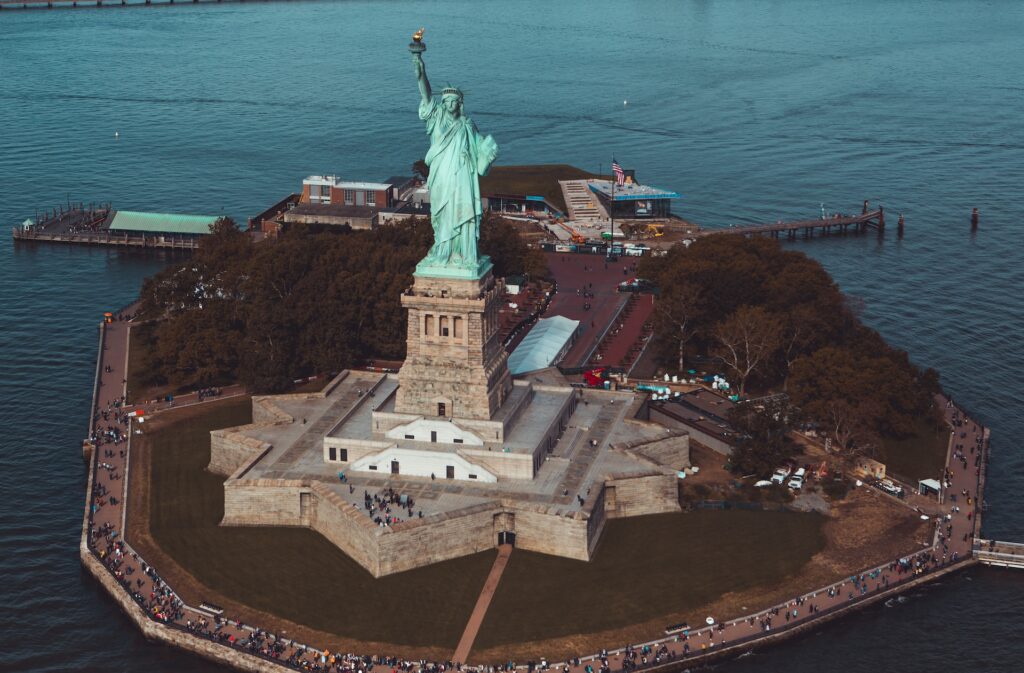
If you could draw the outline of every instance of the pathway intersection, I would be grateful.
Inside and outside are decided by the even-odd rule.
[[[383,655],[366,656],[325,652],[217,615],[215,610],[185,604],[123,537],[130,464],[132,422],[125,406],[125,386],[130,322],[121,316],[102,327],[97,391],[90,440],[93,444],[82,551],[86,567],[112,591],[124,591],[138,607],[127,612],[139,625],[146,619],[162,626],[156,636],[220,661],[252,670],[274,670],[278,665],[293,670],[334,671],[366,670],[369,661],[409,673],[433,673],[464,666],[450,662],[406,661]],[[824,620],[905,589],[909,585],[973,563],[972,543],[980,531],[981,500],[988,446],[987,431],[949,401],[944,399],[946,419],[951,425],[950,447],[943,482],[944,518],[936,522],[934,544],[917,553],[865,571],[763,611],[709,626],[701,625],[644,644],[624,647],[550,666],[572,673],[609,673],[622,670],[666,668],[766,642],[786,632]],[[492,594],[505,563],[496,562],[483,594]],[[470,621],[483,618],[490,595],[482,597]],[[458,658],[465,657],[470,645],[459,645]],[[224,649],[207,647],[203,642],[221,644]]]

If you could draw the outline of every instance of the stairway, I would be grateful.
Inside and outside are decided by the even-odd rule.
[[[607,214],[587,185],[586,180],[560,180],[559,182],[567,207],[570,221],[597,221],[607,219]]]

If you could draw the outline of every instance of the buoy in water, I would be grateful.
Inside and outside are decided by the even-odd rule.
[[[628,105],[628,100],[624,100],[623,103],[624,106]]]
[[[119,131],[117,130],[115,130],[114,138],[119,138]]]

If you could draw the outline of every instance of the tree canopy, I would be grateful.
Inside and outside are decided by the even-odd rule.
[[[254,392],[280,392],[288,389],[296,378],[310,374],[337,371],[369,359],[404,359],[407,322],[399,300],[403,291],[412,284],[412,273],[431,243],[431,224],[421,218],[365,231],[293,225],[275,240],[258,243],[227,220],[218,223],[189,260],[169,267],[145,281],[141,294],[141,318],[158,320],[146,365],[149,383],[185,388],[242,381]],[[525,245],[507,221],[487,217],[481,230],[481,251],[492,256],[497,276],[515,273],[547,274],[543,256]]]
[[[688,247],[676,246],[665,257],[645,259],[639,272],[661,288],[654,315],[655,332],[661,362],[668,371],[682,371],[685,351],[715,356],[742,394],[752,387],[759,392],[786,390],[803,418],[831,435],[835,446],[846,455],[872,450],[882,437],[902,438],[913,432],[917,418],[935,416],[933,394],[939,390],[937,373],[915,367],[904,352],[890,347],[877,332],[863,325],[823,266],[802,253],[783,249],[775,239],[723,235],[701,238]],[[745,416],[743,426],[759,427]],[[771,454],[783,445],[775,443]]]

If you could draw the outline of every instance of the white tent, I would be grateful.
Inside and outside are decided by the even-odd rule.
[[[516,375],[545,368],[557,363],[566,353],[574,341],[580,322],[558,315],[539,320],[509,357],[508,366],[511,374]]]

